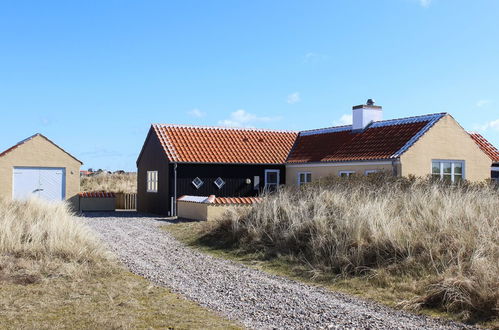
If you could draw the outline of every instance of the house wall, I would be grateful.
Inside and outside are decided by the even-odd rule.
[[[152,130],[150,130],[145,142],[137,163],[138,170],[137,175],[137,210],[141,212],[165,215],[169,215],[171,205],[169,183],[170,185],[169,170],[169,162],[157,137]],[[147,192],[147,171],[158,171],[158,193]]]
[[[412,174],[418,176],[426,176],[431,174],[431,163],[433,159],[458,160],[465,160],[465,179],[472,181],[480,181],[490,178],[490,174],[491,160],[477,145],[468,134],[450,115],[446,115],[441,119],[429,130],[410,148],[400,156],[401,166],[401,173],[405,176]]]
[[[177,213],[179,218],[189,219],[194,220],[207,220],[208,204],[204,203],[191,202],[187,201],[177,201]]]
[[[264,177],[266,169],[276,169],[280,170],[280,184],[284,184],[286,179],[286,169],[284,165],[253,165],[249,164],[245,165],[231,164],[194,164],[186,163],[184,164],[178,164],[177,171],[177,197],[184,195],[204,196],[215,195],[218,197],[247,197],[256,196],[264,187]],[[192,184],[193,179],[198,177],[205,183],[198,189]],[[225,185],[220,189],[213,183],[219,176],[225,181]],[[253,182],[255,176],[260,176],[260,182],[258,189],[254,189]],[[251,180],[250,184],[245,183],[247,178]]]
[[[116,197],[108,197],[104,198],[100,197],[99,198],[95,197],[80,197],[79,204],[79,211],[114,211],[116,207]]]
[[[252,205],[226,205],[216,204],[202,203],[183,201],[178,201],[178,217],[181,218],[194,220],[207,221],[214,221],[218,219],[223,215],[231,208],[250,208]]]
[[[13,167],[50,167],[65,168],[65,195],[70,205],[74,210],[78,210],[78,204],[79,196],[77,195],[80,189],[80,171],[81,163],[41,136],[36,136],[11,151],[0,158],[0,197],[8,200],[12,199],[13,189]]]
[[[341,171],[355,171],[355,175],[364,175],[366,170],[371,170],[388,171],[389,173],[393,173],[393,166],[391,161],[386,161],[374,162],[361,162],[339,163],[326,163],[306,164],[300,165],[294,164],[286,166],[286,184],[294,186],[298,185],[298,172],[311,172],[313,182],[331,176],[338,176]],[[399,169],[398,164],[396,169]]]

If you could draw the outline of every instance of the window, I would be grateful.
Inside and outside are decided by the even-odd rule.
[[[225,185],[225,181],[222,178],[218,177],[214,182],[215,185],[220,189]]]
[[[307,184],[305,183],[310,183],[312,180],[312,176],[311,172],[300,172],[297,174],[298,180],[298,185]]]
[[[446,182],[455,183],[464,180],[464,167],[465,161],[441,160],[432,160],[432,176],[440,179]]]
[[[276,190],[279,184],[279,170],[265,170],[265,189],[270,190]]]
[[[366,170],[365,173],[365,175],[368,175],[373,174],[379,172],[379,170]]]
[[[260,177],[258,176],[254,176],[253,184],[253,188],[254,190],[258,190],[260,189],[259,185],[260,187]]]
[[[147,171],[147,192],[152,192],[156,193],[158,190],[158,171]]]
[[[199,189],[204,183],[199,177],[196,177],[192,182],[192,184],[197,188],[195,189]]]
[[[341,177],[345,177],[347,178],[356,173],[354,172],[356,171],[339,171],[339,176]]]

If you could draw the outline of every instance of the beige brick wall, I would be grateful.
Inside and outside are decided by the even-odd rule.
[[[342,164],[334,163],[329,164],[325,163],[318,166],[304,164],[299,166],[293,165],[286,165],[286,184],[296,186],[298,183],[298,172],[311,172],[312,176],[312,181],[316,181],[329,176],[338,176],[341,171],[355,171],[356,175],[364,175],[366,170],[375,170],[393,172],[393,169],[391,161],[386,161],[382,162],[366,162],[367,165],[362,165],[358,162],[352,162],[351,164],[345,163]]]
[[[77,211],[78,207],[78,194],[80,187],[80,178],[79,173],[81,164],[76,160],[41,136],[35,136],[34,138],[26,142],[0,158],[0,198],[12,199],[13,168],[18,166],[35,167],[58,167],[65,168],[66,172],[66,198]]]
[[[472,181],[481,181],[490,178],[491,159],[483,153],[469,135],[450,115],[447,115],[440,120],[427,132],[408,150],[400,157],[401,163],[401,171],[404,176],[411,174],[418,176],[425,176],[431,173],[431,163],[432,159],[456,160],[465,160],[465,179]]]

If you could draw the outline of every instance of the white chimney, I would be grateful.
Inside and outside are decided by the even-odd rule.
[[[353,123],[352,130],[362,130],[367,127],[370,123],[382,120],[382,107],[375,105],[375,101],[372,99],[368,99],[365,105],[357,105],[352,108],[353,114]]]

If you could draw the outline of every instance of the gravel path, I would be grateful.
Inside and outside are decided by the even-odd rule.
[[[303,284],[281,277],[271,275],[234,262],[212,257],[187,247],[157,227],[166,223],[164,219],[152,217],[141,217],[131,213],[97,214],[93,213],[82,219],[96,231],[111,249],[131,271],[160,285],[164,285],[192,300],[232,320],[238,321],[250,328],[267,329],[315,329],[319,328],[332,329],[343,328],[368,329],[462,329],[465,325],[440,321],[427,317],[392,309],[354,297]]]

